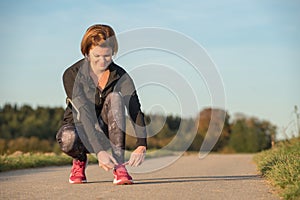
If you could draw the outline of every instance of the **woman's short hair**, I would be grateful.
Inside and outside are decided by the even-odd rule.
[[[112,49],[113,55],[117,54],[118,49],[118,45],[114,30],[109,26],[107,25],[97,24],[89,27],[85,33],[82,39],[81,44],[81,51],[84,56],[88,56],[90,49],[96,46],[107,47],[113,48]]]

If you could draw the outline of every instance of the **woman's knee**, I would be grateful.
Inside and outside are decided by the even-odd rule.
[[[77,135],[75,131],[75,130],[74,126],[70,125],[63,125],[65,126],[61,127],[56,136],[56,139],[59,144],[62,151],[66,153],[71,152],[76,141],[78,136]]]
[[[111,92],[111,94],[110,92],[106,98],[108,101],[117,102],[122,102],[123,100],[121,94],[118,92]]]
[[[104,122],[107,123],[108,123],[109,119],[107,119],[112,117],[113,116],[115,118],[123,118],[125,114],[125,108],[123,98],[120,93],[116,92],[112,92],[106,97],[103,108],[101,112],[101,116]]]

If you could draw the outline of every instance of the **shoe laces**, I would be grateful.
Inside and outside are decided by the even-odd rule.
[[[116,170],[118,174],[123,175],[128,175],[128,173],[126,169],[123,165],[118,165],[117,167],[116,165],[115,172]]]
[[[85,163],[86,162],[82,161],[78,160],[79,161],[75,161],[72,168],[72,175],[75,176],[82,176],[84,171]]]

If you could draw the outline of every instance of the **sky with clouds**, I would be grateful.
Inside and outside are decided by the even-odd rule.
[[[61,77],[64,70],[82,57],[80,53],[80,42],[84,32],[90,25],[97,23],[110,24],[118,34],[145,27],[154,27],[172,31],[180,35],[184,35],[201,46],[214,63],[223,83],[226,97],[225,108],[230,114],[241,113],[270,121],[279,127],[286,126],[293,118],[292,112],[295,104],[300,106],[299,80],[300,68],[300,2],[295,0],[257,0],[199,1],[195,0],[187,1],[174,0],[130,1],[76,1],[66,0],[44,1],[30,0],[26,1],[13,0],[0,2],[0,19],[1,23],[0,42],[0,73],[1,79],[0,92],[0,104],[15,103],[19,105],[28,104],[34,106],[64,106],[65,98]],[[210,105],[210,95],[205,86],[204,79],[193,77],[193,72],[189,70],[190,66],[177,57],[165,52],[154,50],[144,50],[116,60],[116,62],[129,71],[140,65],[152,63],[168,65],[190,83],[197,97],[199,107],[188,107],[195,113],[200,109]],[[174,98],[176,91],[158,88],[145,87],[139,91],[143,109],[147,112],[151,112],[159,103],[166,113],[178,114],[178,99]],[[156,40],[161,38],[145,34],[146,39]],[[123,47],[120,40],[120,50]],[[157,95],[152,94],[156,89]]]

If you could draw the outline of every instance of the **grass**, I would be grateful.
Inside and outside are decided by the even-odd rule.
[[[29,153],[15,152],[14,154],[8,155],[1,155],[0,158],[0,172],[19,169],[34,168],[38,167],[53,166],[70,165],[72,162],[72,158],[64,154],[46,153]]]
[[[275,148],[260,153],[255,156],[254,160],[256,161],[258,168],[264,177],[265,176],[275,187],[279,188],[279,192],[281,196],[285,199],[300,199],[300,138],[296,138],[289,141],[279,143]]]
[[[19,169],[34,168],[39,167],[52,166],[71,165],[72,161],[72,158],[64,154],[46,153],[23,153],[19,151],[13,154],[9,155],[0,155],[0,172]],[[149,150],[148,152],[147,150],[146,158],[151,158],[165,156],[173,155],[176,153],[169,151],[161,151]],[[98,163],[97,159],[94,155],[90,154],[88,157],[89,163],[93,164]],[[126,151],[125,155],[125,159],[128,160],[130,157],[130,153]]]
[[[63,165],[71,162],[71,159],[70,159],[63,155],[56,155],[51,153],[47,154],[37,153],[28,153],[24,154],[21,152],[17,152],[11,155],[1,155],[0,158],[0,172],[5,171],[19,169],[31,168],[38,167],[48,166],[59,165]]]

